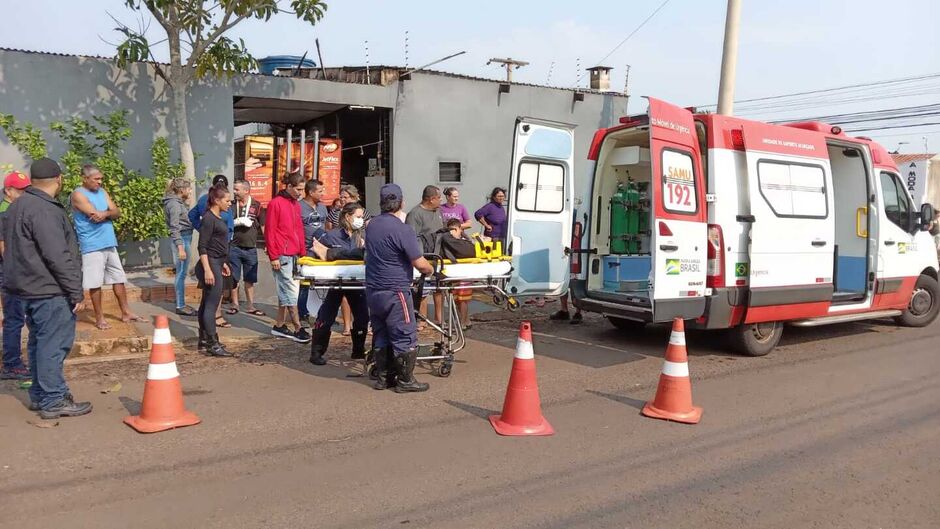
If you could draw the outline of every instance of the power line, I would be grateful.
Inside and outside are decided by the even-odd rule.
[[[940,73],[934,73],[916,76],[865,83],[798,92],[787,94],[781,94],[770,96],[740,100],[735,102],[735,104],[774,100],[827,93],[856,89],[861,89],[900,83],[940,78]],[[704,105],[698,105],[697,108],[705,108],[716,107],[716,104],[708,104]]]
[[[672,0],[666,0],[655,10],[638,26],[626,37],[606,55],[595,64],[601,64],[615,52],[635,34],[647,23],[661,10]]]
[[[936,125],[940,125],[940,121],[934,122],[924,123],[913,125],[908,124],[896,125],[892,125],[881,127],[860,128],[856,129],[846,130],[846,132],[855,132],[872,131],[893,129],[902,128],[915,128],[921,126]],[[921,134],[920,132],[911,134]]]

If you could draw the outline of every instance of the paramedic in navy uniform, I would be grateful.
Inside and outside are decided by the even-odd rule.
[[[310,362],[316,365],[325,365],[327,361],[324,355],[329,345],[332,325],[335,320],[343,298],[348,302],[353,315],[352,330],[352,359],[365,359],[365,346],[367,335],[369,315],[364,294],[361,290],[344,290],[330,289],[320,308],[313,326],[312,334]],[[364,232],[364,209],[358,203],[349,202],[342,208],[337,220],[339,227],[327,232],[318,240],[314,239],[311,245],[315,254],[322,260],[352,259],[363,260]]]
[[[396,184],[385,184],[380,191],[381,215],[371,220],[366,229],[365,246],[365,282],[367,302],[372,326],[377,369],[379,376],[374,389],[385,389],[390,387],[391,376],[386,377],[383,371],[387,370],[396,376],[395,391],[399,393],[427,391],[429,384],[417,382],[413,375],[417,354],[417,333],[411,289],[413,278],[413,268],[426,275],[433,274],[433,268],[424,257],[414,229],[404,223],[403,196],[401,188]]]

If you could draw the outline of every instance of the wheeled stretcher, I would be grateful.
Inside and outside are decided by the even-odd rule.
[[[440,377],[450,376],[456,353],[465,348],[466,340],[454,297],[457,290],[482,290],[491,293],[495,303],[513,310],[518,307],[518,302],[504,290],[512,271],[511,256],[501,256],[448,260],[436,255],[424,255],[435,268],[434,276],[423,276],[415,270],[412,292],[415,297],[415,318],[426,322],[436,333],[435,342],[426,344],[419,343],[420,352],[418,360],[426,364]],[[323,261],[309,257],[299,259],[297,273],[300,279],[310,283],[311,291],[338,290],[363,290],[365,281],[365,263],[361,261]],[[426,293],[440,292],[443,296],[443,322],[439,325],[420,315],[418,309],[420,300]],[[370,354],[366,362],[366,370],[371,372],[373,367]]]

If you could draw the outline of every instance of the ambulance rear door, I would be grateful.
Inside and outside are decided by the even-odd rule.
[[[567,290],[572,222],[573,168],[574,160],[573,125],[524,117],[516,119],[508,200],[508,233],[507,240],[512,256],[513,272],[507,288],[510,294],[516,296],[539,295],[560,295]]]
[[[676,317],[686,319],[697,318],[703,314],[705,306],[707,239],[705,192],[705,179],[702,168],[701,155],[692,113],[688,110],[649,97],[650,146],[652,173],[653,219],[651,224],[652,238],[652,293],[653,321],[669,321]]]

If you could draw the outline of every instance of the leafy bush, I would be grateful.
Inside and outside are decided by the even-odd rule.
[[[67,149],[59,160],[63,170],[63,188],[58,198],[64,204],[68,204],[71,192],[81,185],[81,166],[92,162],[98,166],[103,176],[103,185],[122,212],[122,216],[113,222],[119,241],[137,241],[168,236],[162,209],[162,200],[167,183],[172,178],[183,176],[184,170],[182,163],[173,163],[170,158],[170,148],[166,138],[158,138],[151,147],[152,160],[151,175],[147,176],[127,169],[121,157],[125,144],[132,134],[127,118],[128,112],[122,109],[102,117],[94,116],[93,122],[73,117],[66,121],[53,123],[49,127],[66,143]],[[47,156],[47,144],[40,131],[31,124],[21,124],[11,115],[0,114],[0,128],[20,151],[32,160]]]

